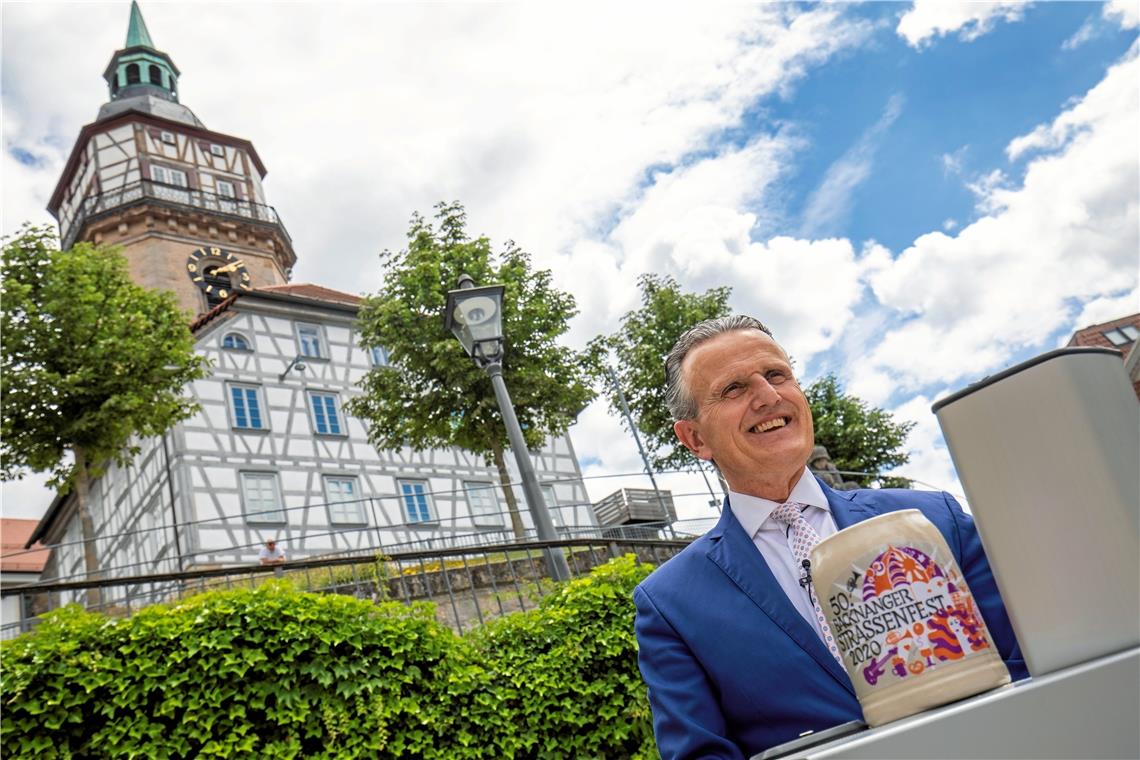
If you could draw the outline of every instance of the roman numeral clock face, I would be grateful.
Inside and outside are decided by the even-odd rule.
[[[234,254],[221,248],[204,246],[196,249],[189,255],[186,266],[188,275],[193,283],[206,294],[208,300],[212,302],[219,301],[228,297],[237,290],[246,291],[252,290],[251,277],[243,260]]]

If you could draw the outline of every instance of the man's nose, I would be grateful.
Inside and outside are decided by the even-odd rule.
[[[774,387],[763,376],[756,376],[751,384],[752,402],[754,408],[774,405],[780,400],[780,396]]]

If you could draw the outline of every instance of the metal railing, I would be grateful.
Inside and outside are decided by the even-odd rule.
[[[273,206],[197,190],[146,180],[140,180],[135,182],[86,198],[63,228],[62,245],[64,249],[71,247],[86,223],[102,215],[134,205],[149,202],[173,207],[188,206],[236,218],[276,226],[291,244],[291,239]]]
[[[448,515],[435,514],[428,522],[393,521],[391,515],[405,516],[405,497],[396,494],[369,496],[337,502],[313,502],[274,509],[273,514],[282,516],[282,522],[257,521],[258,513],[235,513],[179,522],[176,527],[168,523],[99,534],[95,538],[99,556],[138,557],[130,548],[150,534],[163,534],[175,529],[181,534],[196,534],[192,549],[184,543],[182,553],[101,564],[98,571],[102,577],[153,572],[164,564],[182,566],[229,561],[237,562],[256,553],[262,544],[260,539],[211,546],[200,538],[202,529],[273,535],[290,556],[301,555],[308,559],[327,554],[342,556],[350,552],[382,553],[457,547],[471,547],[538,538],[531,526],[522,537],[513,536],[505,497],[499,500],[500,510],[476,515],[461,511]],[[549,506],[560,538],[601,537],[613,529],[594,523],[592,502],[565,501]],[[712,525],[710,518],[628,525],[629,535],[648,537],[683,534],[695,536]],[[35,549],[3,553],[0,560],[17,559],[45,549],[76,551],[87,542],[80,538],[44,544]],[[359,524],[337,524],[328,519],[329,507],[357,504],[366,518]],[[425,491],[431,499],[461,497],[467,488]],[[616,477],[609,475],[590,478],[575,477],[544,479],[542,484],[573,483]],[[86,570],[54,574],[52,581],[85,580]],[[671,493],[671,498],[699,497],[699,492]],[[306,515],[318,510],[322,517],[310,521]],[[490,490],[501,491],[501,484],[487,484]],[[487,522],[473,522],[476,517]]]
[[[0,590],[2,597],[17,596],[26,618],[0,626],[0,639],[12,638],[35,627],[44,613],[70,602],[84,603],[87,590],[99,588],[100,604],[88,608],[118,618],[153,604],[173,602],[204,591],[256,586],[273,578],[287,578],[299,589],[322,593],[336,593],[374,601],[435,602],[438,621],[460,632],[507,613],[535,608],[553,584],[546,577],[543,550],[552,549],[564,551],[573,577],[580,576],[612,558],[632,552],[639,560],[659,564],[685,547],[694,537],[661,538],[662,525],[601,529],[608,535],[547,541],[524,541],[485,546],[402,551],[370,556],[324,557],[272,566],[255,565],[77,581],[38,583]]]

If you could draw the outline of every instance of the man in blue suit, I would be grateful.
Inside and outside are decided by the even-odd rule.
[[[948,494],[903,490],[833,491],[807,471],[805,464],[814,444],[812,415],[785,353],[759,321],[744,315],[705,321],[684,334],[666,360],[668,401],[679,440],[698,457],[715,462],[730,492],[717,526],[649,576],[634,592],[640,670],[648,687],[658,748],[666,760],[686,758],[744,758],[804,734],[863,717],[847,673],[829,651],[807,590],[801,585],[803,569],[788,544],[788,525],[772,518],[782,504],[793,503],[821,539],[862,520],[894,510],[917,508],[943,533],[968,583],[996,646],[1016,680],[1028,675],[971,517]]]

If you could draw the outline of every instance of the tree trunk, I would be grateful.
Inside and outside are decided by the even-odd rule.
[[[495,440],[492,444],[492,453],[494,463],[499,472],[502,489],[506,500],[514,534],[519,539],[525,538],[525,530],[514,491],[512,486],[510,474],[505,462],[503,446]]]
[[[73,451],[75,459],[75,484],[76,498],[84,549],[86,580],[95,580],[100,576],[95,541],[95,527],[88,507],[89,495],[88,471],[85,451],[77,446]],[[101,588],[90,588],[87,592],[87,608],[94,608],[101,605]]]

